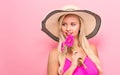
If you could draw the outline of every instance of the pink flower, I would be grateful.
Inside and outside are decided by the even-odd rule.
[[[72,47],[72,46],[74,42],[74,37],[71,35],[70,35],[66,38],[65,43],[67,47]]]
[[[68,35],[70,36],[67,36],[66,40],[62,43],[61,47],[61,51],[65,50],[64,49],[64,46],[71,47],[73,46],[74,41],[74,37],[72,35]]]

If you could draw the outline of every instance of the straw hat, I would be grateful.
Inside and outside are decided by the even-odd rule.
[[[81,24],[84,24],[85,30],[84,28],[85,32],[84,30],[85,34],[85,37],[86,35],[87,39],[91,38],[96,35],[99,29],[101,24],[101,20],[100,16],[93,12],[88,10],[79,10],[78,8],[74,7],[70,6],[72,7],[65,7],[64,9],[60,10],[55,10],[49,13],[42,22],[42,31],[43,31],[53,39],[56,41],[59,41],[59,37],[58,39],[59,33],[59,28],[58,30],[59,25],[58,20],[62,15],[69,14],[73,14],[77,15],[81,17],[83,21],[81,22],[85,22]]]

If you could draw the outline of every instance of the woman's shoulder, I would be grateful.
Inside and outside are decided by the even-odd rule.
[[[48,66],[46,67],[48,67],[47,71],[48,69],[48,74],[51,75],[58,75],[58,71],[57,71],[59,67],[59,65],[57,53],[57,49],[54,49],[50,51],[48,59]]]
[[[49,58],[50,60],[54,60],[57,61],[58,59],[58,52],[56,47],[55,49],[51,50],[49,54]]]
[[[55,55],[54,56],[58,54],[57,48],[55,48],[51,50],[49,54],[51,55]]]
[[[90,46],[96,56],[98,56],[98,53],[97,48],[94,44],[90,44]]]

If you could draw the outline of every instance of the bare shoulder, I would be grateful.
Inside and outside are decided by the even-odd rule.
[[[56,47],[55,49],[51,50],[49,54],[49,60],[56,61],[58,60],[58,52]]]
[[[98,53],[97,48],[94,44],[90,44],[90,46],[96,56],[98,56]]]
[[[48,64],[47,69],[48,71],[48,75],[58,75],[58,69],[59,65],[58,60],[58,53],[57,49],[54,49],[50,51],[48,59]]]

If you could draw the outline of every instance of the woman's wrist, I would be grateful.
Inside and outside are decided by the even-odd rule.
[[[73,63],[71,63],[71,69],[75,69],[77,66],[77,64]]]

